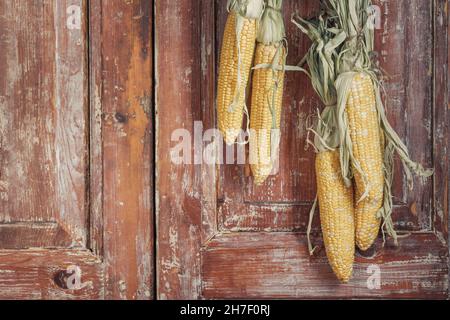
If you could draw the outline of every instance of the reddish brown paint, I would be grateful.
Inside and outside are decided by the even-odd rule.
[[[101,199],[97,199],[98,194],[90,193],[96,220],[101,227],[94,235],[93,241],[103,241],[102,246],[96,245],[102,252],[105,265],[105,299],[151,299],[153,295],[153,216],[152,115],[153,76],[152,71],[152,1],[91,1],[91,20],[93,41],[91,47],[93,51],[91,69],[92,78],[91,115],[92,142],[100,145],[92,145],[92,166],[98,170],[92,172],[91,186],[93,190],[101,193]]]
[[[204,247],[202,258],[202,286],[204,298],[318,298],[326,299],[339,298],[435,298],[444,299],[448,296],[447,259],[446,247],[435,241],[435,235],[416,235],[402,241],[400,247],[388,247],[378,251],[374,257],[370,258],[357,257],[352,280],[346,285],[340,284],[331,270],[322,246],[317,256],[310,258],[307,251],[306,238],[303,234],[291,233],[273,233],[263,234],[240,233],[219,235]],[[380,266],[381,289],[369,289],[368,284],[370,265]],[[381,249],[381,242],[376,246]]]
[[[152,96],[153,92],[152,51],[152,1],[119,2],[94,0],[28,1],[0,3],[0,37],[1,41],[0,82],[1,139],[0,154],[0,298],[59,299],[151,299],[153,295],[153,271]],[[81,268],[81,281],[90,284],[81,290],[70,290],[61,285],[59,276],[71,265]],[[79,5],[82,14],[81,29],[68,29],[67,24],[69,5]]]
[[[411,149],[412,156],[427,166],[437,165],[442,176],[423,182],[417,179],[415,191],[409,192],[403,183],[401,169],[397,174],[395,182],[396,218],[398,230],[413,231],[413,236],[401,240],[399,248],[376,246],[374,259],[358,257],[353,281],[345,286],[339,286],[331,272],[322,249],[312,258],[308,256],[305,235],[309,209],[314,196],[313,151],[305,152],[305,133],[304,122],[308,114],[321,106],[305,76],[299,73],[288,74],[285,92],[281,155],[281,172],[261,188],[254,188],[245,166],[236,165],[218,166],[215,170],[206,166],[178,165],[170,163],[171,134],[174,129],[184,128],[193,133],[193,121],[202,119],[209,129],[215,121],[214,105],[214,88],[221,40],[226,14],[225,1],[216,1],[200,11],[198,1],[156,2],[156,63],[157,153],[156,180],[157,200],[157,294],[160,299],[187,298],[368,298],[448,298],[448,234],[441,231],[448,223],[447,207],[441,204],[440,224],[435,218],[440,200],[448,191],[444,185],[448,179],[447,136],[447,113],[439,109],[440,101],[447,103],[448,96],[439,94],[448,83],[436,63],[447,66],[447,17],[439,14],[447,4],[443,1],[416,0],[412,1],[379,1],[375,2],[383,8],[382,30],[377,31],[376,41],[380,65],[390,76],[385,85],[389,98],[386,104],[391,121]],[[294,10],[308,17],[317,11],[317,0],[287,1],[284,6],[290,45],[289,64],[296,64],[308,46],[307,38],[288,21]],[[367,290],[367,267],[374,263],[382,269],[382,290]],[[429,35],[434,32],[437,36],[434,47]],[[442,19],[440,24],[434,17],[436,13]],[[189,66],[190,72],[187,78],[185,71]],[[201,37],[196,36],[200,29]]]
[[[176,166],[170,162],[171,134],[174,129],[185,128],[193,132],[193,121],[203,121],[205,129],[215,126],[214,100],[218,55],[225,16],[225,1],[199,0],[156,1],[155,22],[152,22],[153,1],[42,1],[38,3],[29,0],[18,3],[0,2],[0,263],[0,298],[65,299],[154,299],[154,264],[157,269],[156,298],[429,298],[448,298],[449,131],[448,84],[448,0],[377,1],[384,11],[382,31],[376,32],[380,63],[390,76],[386,83],[388,116],[410,147],[414,158],[437,169],[434,179],[424,183],[417,181],[414,193],[405,191],[401,173],[396,178],[396,217],[399,229],[413,231],[413,236],[401,240],[400,247],[375,248],[373,258],[357,257],[354,280],[346,286],[338,285],[327,264],[315,224],[315,243],[319,245],[318,254],[310,259],[306,249],[305,229],[309,207],[314,197],[313,154],[305,151],[305,116],[321,106],[306,77],[299,73],[290,73],[287,78],[281,158],[282,171],[261,188],[254,188],[245,166]],[[289,63],[294,65],[305,52],[309,41],[288,21],[291,13],[297,11],[309,17],[318,10],[316,0],[286,0],[285,5],[290,47]],[[61,274],[71,265],[79,265],[86,288],[70,291],[58,283]],[[83,9],[82,30],[68,32],[66,26],[66,6],[78,3]],[[374,263],[382,267],[382,290],[371,291],[365,285],[367,267]],[[153,197],[155,193],[157,234],[153,234]],[[154,147],[156,151],[156,187],[152,180]],[[156,119],[153,119],[153,89],[156,93]],[[152,256],[155,236],[157,240],[157,257]],[[153,139],[153,121],[157,124],[155,145]],[[153,24],[156,28],[155,48],[152,40]],[[42,32],[27,32],[29,26]],[[153,53],[158,60],[153,71]]]

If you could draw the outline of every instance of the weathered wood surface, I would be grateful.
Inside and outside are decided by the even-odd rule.
[[[416,180],[414,192],[407,191],[401,171],[397,173],[395,185],[397,229],[414,232],[412,237],[403,239],[399,248],[382,248],[378,245],[374,259],[358,257],[354,280],[347,286],[338,286],[326,262],[323,248],[315,258],[309,258],[304,234],[310,206],[314,196],[313,151],[305,152],[306,116],[321,106],[305,76],[298,73],[288,74],[284,104],[280,173],[261,188],[254,188],[245,165],[222,165],[215,170],[206,165],[177,165],[170,161],[170,150],[178,141],[171,141],[173,131],[182,128],[194,133],[194,121],[203,121],[204,130],[211,128],[215,122],[214,104],[215,84],[220,46],[226,14],[224,1],[205,2],[193,1],[156,2],[156,66],[157,151],[156,180],[157,248],[157,296],[162,299],[184,298],[260,298],[281,297],[285,298],[340,297],[448,298],[448,163],[448,117],[446,108],[439,109],[440,105],[448,103],[448,95],[439,94],[447,89],[447,36],[442,34],[447,28],[447,1],[416,0],[412,1],[376,1],[382,10],[381,26],[376,39],[380,66],[390,75],[385,84],[389,98],[386,105],[391,121],[410,148],[413,157],[427,166],[436,165],[442,176],[426,181]],[[288,28],[290,47],[288,62],[293,65],[303,56],[309,42],[288,20],[293,11],[308,17],[317,11],[317,1],[296,1],[286,0],[285,5],[285,18]],[[379,265],[382,273],[382,290],[368,290],[366,268],[371,264]]]
[[[27,299],[40,300],[44,299],[51,300],[55,299],[68,300],[76,299],[83,300],[94,300],[103,298],[103,285],[104,281],[103,268],[101,261],[88,250],[83,251],[65,250],[45,250],[35,249],[22,251],[12,250],[4,250],[0,251],[0,299]],[[59,285],[57,279],[61,272],[65,272],[70,266],[78,266],[81,272],[80,277],[81,289],[67,289]]]
[[[156,160],[156,203],[158,248],[157,249],[157,263],[158,299],[183,299],[200,297],[200,277],[199,252],[201,243],[202,221],[200,190],[201,176],[201,167],[192,165],[180,166],[172,163],[170,150],[172,146],[171,138],[173,130],[184,129],[194,133],[194,121],[201,120],[201,97],[199,80],[202,76],[201,50],[202,40],[200,14],[202,1],[156,1],[155,16],[156,59],[155,63],[156,83]],[[203,44],[208,47],[211,43]],[[211,108],[209,104],[204,108]],[[205,37],[205,42],[210,37]]]
[[[435,61],[434,66],[434,105],[435,105],[433,126],[434,130],[434,152],[436,160],[434,164],[435,171],[434,190],[434,203],[435,205],[433,219],[436,235],[441,239],[448,239],[450,196],[449,181],[450,183],[450,165],[449,161],[450,141],[450,115],[449,92],[450,94],[449,74],[450,52],[448,48],[449,32],[448,8],[449,2],[444,0],[437,0],[435,6],[436,6],[435,17],[435,30],[436,38],[434,48]]]
[[[24,223],[4,224],[0,225],[0,241],[2,249],[19,250],[19,249],[40,248],[52,248],[56,247],[63,248],[72,246],[72,241],[71,236],[62,228],[57,223],[53,223]]]
[[[88,146],[87,135],[88,103],[86,6],[83,0],[39,1],[1,2],[0,7],[0,215],[0,299],[97,299],[103,297],[103,268],[99,259],[86,249],[89,232],[88,224],[89,214],[87,193],[88,179]],[[78,266],[88,284],[84,289],[72,291],[58,287],[55,277],[58,272],[63,272],[68,266]]]
[[[153,97],[152,46],[152,1],[117,2],[74,0],[40,1],[1,2],[0,7],[0,119],[0,281],[0,298],[67,299],[151,299],[153,295],[153,204],[152,101]],[[79,266],[89,287],[74,292],[58,287],[55,272],[62,272],[70,265]]]
[[[74,243],[86,246],[88,213],[86,205],[87,140],[86,121],[87,112],[86,43],[85,23],[81,20],[76,28],[69,29],[66,10],[72,4],[83,10],[82,0],[68,1],[41,1],[1,2],[0,7],[0,205],[0,224],[6,223],[11,224],[24,222],[29,223],[56,222],[71,236]],[[16,236],[17,246],[21,246],[21,238]]]
[[[91,189],[101,193],[101,201],[96,193],[91,193],[93,208],[98,226],[93,226],[96,234],[92,239],[96,249],[103,253],[106,276],[105,299],[151,299],[153,295],[153,196],[152,109],[153,90],[152,53],[152,1],[90,1],[91,22],[93,42],[91,42],[92,55],[91,68],[92,79],[91,96],[91,127],[95,135],[90,142],[101,143],[101,148],[93,144],[91,157],[93,168],[98,169],[91,173]]]
[[[442,241],[447,240],[447,246],[450,241],[448,232],[450,221],[449,213],[450,205],[450,163],[449,159],[450,145],[450,107],[449,98],[450,94],[449,69],[450,62],[449,39],[450,32],[449,15],[449,1],[443,0],[435,0],[435,39],[434,52],[435,56],[434,73],[434,102],[435,106],[434,115],[434,125],[435,135],[434,145],[435,159],[440,159],[440,161],[435,161],[434,202],[435,206],[433,219],[436,235]],[[450,266],[449,268],[449,280],[450,278]],[[449,256],[450,254],[450,244],[449,246]],[[450,291],[448,297],[450,300]]]
[[[412,158],[428,167],[433,166],[433,66],[434,62],[433,39],[429,35],[434,33],[433,22],[433,1],[427,0],[416,0],[412,1],[374,1],[382,9],[381,29],[376,32],[376,49],[380,66],[385,72],[387,76],[385,83],[387,97],[385,105],[389,119],[394,127],[408,147]],[[417,231],[426,231],[432,229],[432,179],[426,181],[416,178],[414,191],[409,191],[405,182],[401,165],[397,162],[396,178],[394,184],[395,202],[403,208],[394,212],[393,218],[398,222],[398,228]]]
[[[320,298],[324,299],[337,298],[423,298],[444,299],[448,297],[448,262],[447,247],[436,243],[434,235],[417,235],[401,242],[399,247],[389,247],[377,253],[375,257],[369,258],[357,257],[353,278],[349,284],[341,285],[330,268],[323,249],[314,258],[310,258],[307,250],[306,239],[304,235],[293,233],[260,233],[256,234],[242,233],[238,235],[222,235],[212,240],[202,251],[202,294],[204,298],[290,298]],[[372,286],[370,277],[373,273],[373,267],[380,269],[380,287]]]

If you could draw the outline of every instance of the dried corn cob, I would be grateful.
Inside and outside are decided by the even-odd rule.
[[[253,75],[250,126],[250,162],[255,184],[260,185],[265,181],[272,172],[279,150],[281,113],[285,72],[284,68],[287,50],[284,42],[285,32],[283,18],[281,12],[282,4],[282,0],[268,0],[267,5],[261,20],[261,26],[257,38],[258,44],[256,49],[255,60],[256,67]]]
[[[370,248],[378,235],[381,223],[381,216],[378,216],[383,204],[383,187],[384,183],[383,164],[383,156],[381,146],[380,126],[377,113],[375,92],[371,78],[365,74],[361,73],[354,76],[351,88],[348,97],[346,112],[353,150],[353,156],[366,176],[364,177],[358,170],[354,169],[356,202],[355,212],[356,234],[356,243],[361,250],[366,250]]]
[[[346,185],[341,174],[339,151],[325,151],[317,154],[316,159],[316,171],[318,198],[320,211],[320,217],[324,242],[328,259],[331,266],[338,279],[345,283],[349,281],[352,275],[355,247],[354,219],[353,196],[353,188]]]
[[[250,72],[253,60],[258,26],[258,20],[261,16],[263,5],[263,0],[229,0],[229,15],[226,23],[220,59],[217,100],[218,120],[218,126],[224,137],[225,142],[230,145],[234,143],[241,130],[246,106],[246,91]]]
[[[310,129],[315,135],[314,142],[308,140],[314,147],[317,153],[316,160],[317,199],[311,210],[308,231],[308,241],[310,253],[313,254],[314,250],[311,244],[310,235],[313,218],[317,202],[319,203],[321,227],[327,256],[333,271],[341,282],[348,282],[352,275],[355,247],[354,202],[353,186],[346,184],[341,174],[339,144],[339,132],[336,125],[336,103],[337,95],[334,85],[337,76],[333,63],[333,54],[338,46],[346,39],[342,34],[336,35],[327,31],[325,23],[322,19],[312,22],[306,21],[297,16],[292,20],[301,30],[309,36],[313,43],[305,59],[309,68],[309,72],[305,71],[311,79],[314,89],[323,102],[327,106],[319,117],[316,129]]]
[[[338,68],[338,77],[336,81],[336,90],[338,95],[337,108],[337,124],[340,134],[340,155],[342,174],[348,186],[354,177],[356,184],[356,237],[358,247],[362,250],[367,250],[376,239],[382,219],[383,219],[383,236],[385,232],[397,240],[397,235],[394,228],[391,216],[393,207],[391,189],[393,178],[393,160],[394,152],[398,153],[403,163],[410,187],[412,187],[412,171],[420,176],[427,177],[432,174],[433,170],[426,170],[419,164],[411,160],[407,149],[390,125],[386,116],[380,93],[380,85],[378,81],[379,71],[371,59],[371,54],[374,48],[374,29],[370,22],[370,12],[371,0],[328,0],[328,5],[329,22],[335,32],[343,32],[348,39],[341,47],[334,63]]]

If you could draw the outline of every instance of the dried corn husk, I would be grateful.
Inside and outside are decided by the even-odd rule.
[[[305,71],[311,79],[312,85],[326,107],[322,113],[318,113],[318,119],[314,129],[310,127],[309,132],[314,133],[314,141],[307,140],[314,148],[316,152],[316,173],[318,194],[310,213],[310,219],[307,233],[309,250],[311,255],[315,252],[310,237],[313,218],[317,204],[319,204],[321,226],[326,251],[329,263],[340,282],[348,282],[352,274],[355,248],[354,207],[353,187],[346,185],[341,175],[339,145],[339,133],[336,121],[336,111],[337,93],[334,85],[337,75],[333,60],[337,54],[336,50],[344,41],[343,33],[334,34],[326,28],[327,22],[321,15],[318,20],[310,22],[304,20],[297,16],[292,21],[312,39],[313,43],[304,60],[308,65],[309,71]]]
[[[407,148],[388,122],[381,97],[382,86],[379,80],[381,73],[371,59],[374,48],[374,31],[369,10],[372,3],[370,0],[327,0],[322,2],[324,6],[324,13],[314,22],[308,22],[297,16],[293,20],[312,40],[313,44],[305,60],[309,66],[313,85],[321,98],[329,105],[336,105],[333,121],[333,127],[337,132],[338,142],[334,141],[340,148],[340,157],[342,176],[348,186],[352,184],[355,172],[361,175],[366,185],[366,191],[360,201],[367,196],[369,189],[366,176],[352,151],[352,140],[349,130],[346,112],[347,99],[355,77],[360,74],[366,74],[372,79],[376,100],[376,108],[382,133],[384,159],[383,164],[384,177],[383,204],[378,213],[379,218],[383,218],[383,235],[388,234],[397,242],[397,236],[391,216],[393,208],[392,197],[392,185],[394,170],[393,160],[395,152],[399,155],[404,167],[409,187],[413,187],[412,173],[425,177],[432,175],[432,171],[411,160]],[[330,39],[340,39],[332,51],[324,49],[327,43],[331,48]],[[326,82],[334,82],[333,88],[321,90],[320,84]],[[323,132],[317,131],[315,147],[318,139],[323,141]]]
[[[279,155],[280,132],[283,92],[285,73],[285,64],[287,53],[287,47],[285,39],[285,28],[282,13],[283,0],[266,0],[264,12],[261,21],[257,39],[258,44],[256,48],[254,74],[253,72],[250,126],[250,141],[249,146],[250,164],[256,185],[261,185],[269,176],[273,170]]]

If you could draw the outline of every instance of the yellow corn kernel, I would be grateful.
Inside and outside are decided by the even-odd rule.
[[[274,155],[277,151],[279,141],[282,105],[284,80],[284,71],[267,68],[261,68],[255,70],[253,74],[250,125],[250,141],[249,145],[250,155],[250,162],[255,184],[260,185],[266,180],[273,170],[274,164]],[[280,66],[284,64],[285,48],[281,43],[273,45],[266,45],[259,43],[256,48],[255,61],[255,65],[273,65],[278,54],[280,60],[276,63]]]
[[[218,121],[219,130],[222,132],[225,142],[230,145],[233,144],[241,131],[245,108],[246,90],[253,59],[256,42],[257,26],[257,20],[241,17],[235,12],[231,12],[228,17],[225,28],[220,60],[217,99]],[[237,39],[237,22],[239,18],[242,22],[242,26],[239,39]]]
[[[376,101],[373,83],[370,77],[364,74],[357,74],[353,80],[346,108],[346,111],[354,156],[366,178],[367,184],[365,183],[364,178],[358,170],[354,169],[355,181],[355,201],[360,200],[367,190],[369,194],[363,200],[356,204],[355,210],[356,232],[356,243],[361,250],[366,250],[370,248],[378,236],[381,223],[381,219],[377,215],[383,204],[383,187],[384,183],[383,164],[383,153],[382,148],[383,142],[376,107]]]
[[[328,259],[331,266],[338,279],[345,283],[349,281],[352,275],[355,249],[355,237],[353,191],[353,187],[347,187],[341,174],[340,161],[340,156],[338,151],[328,151],[317,154],[316,159],[316,175],[321,224],[324,242]]]

